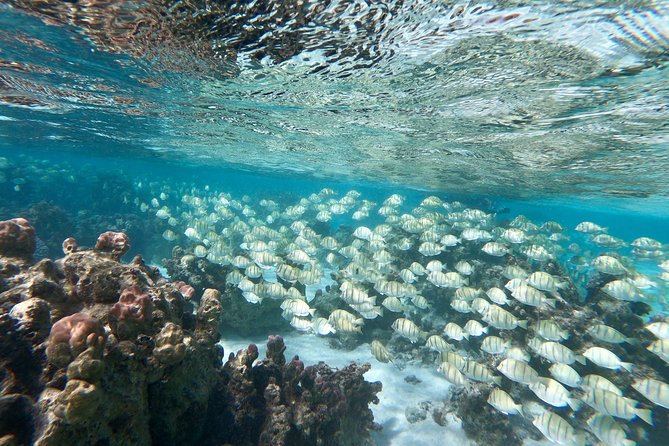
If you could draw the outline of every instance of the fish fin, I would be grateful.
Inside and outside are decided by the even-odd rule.
[[[469,277],[463,279],[463,283],[468,286],[469,286]]]
[[[584,356],[580,355],[575,355],[575,360],[581,364],[584,365],[586,365],[586,358]]]
[[[622,446],[636,446],[637,444],[635,441],[627,439],[625,439],[621,441]]]
[[[493,381],[496,385],[501,386],[502,382],[502,378],[499,376],[495,376],[493,379]]]
[[[574,398],[569,398],[568,400],[567,398],[567,403],[572,409],[575,412],[579,410],[582,404],[582,401],[579,400]]]
[[[584,433],[578,433],[573,436],[573,442],[572,444],[576,446],[585,446],[587,443],[586,438],[586,434]]]
[[[517,320],[517,325],[521,328],[527,330],[527,326],[528,322],[527,320],[519,320],[518,322]]]
[[[488,332],[489,327],[484,327],[482,331],[482,332],[487,334]]]
[[[467,340],[469,340],[469,336],[470,337],[468,333],[463,333],[463,338]]]
[[[548,306],[552,308],[556,308],[556,299],[554,299],[546,298],[545,301]]]
[[[633,372],[636,367],[634,364],[626,362],[622,362],[621,365],[624,369],[631,373]]]
[[[636,415],[641,419],[648,424],[652,426],[654,425],[652,415],[652,411],[649,409],[643,409],[637,408],[635,411]]]
[[[308,311],[311,316],[314,317],[316,310],[317,309],[311,309]]]
[[[624,342],[626,342],[631,345],[636,346],[640,346],[641,344],[641,340],[632,338],[625,338]]]

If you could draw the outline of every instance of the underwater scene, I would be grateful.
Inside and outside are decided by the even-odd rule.
[[[605,445],[669,445],[669,1],[515,1],[352,0],[224,1],[3,0],[0,9],[0,445],[422,446]]]

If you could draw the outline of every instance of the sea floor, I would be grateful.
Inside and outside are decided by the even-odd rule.
[[[437,371],[436,365],[431,368],[417,362],[405,364],[402,371],[392,364],[380,363],[372,356],[369,345],[365,343],[352,350],[335,349],[329,345],[328,338],[294,332],[281,333],[287,347],[285,354],[287,360],[298,354],[306,366],[322,361],[331,366],[340,368],[354,361],[358,363],[368,362],[373,365],[364,377],[369,381],[381,381],[384,389],[378,395],[380,404],[371,406],[376,422],[382,426],[383,430],[372,435],[378,446],[427,446],[444,445],[473,446],[477,444],[467,438],[458,419],[449,414],[447,425],[441,426],[434,421],[429,413],[424,420],[410,423],[405,415],[407,408],[417,407],[421,402],[430,401],[437,406],[447,399],[450,391],[450,385]],[[264,358],[266,338],[260,337],[241,338],[232,334],[224,334],[220,342],[224,348],[227,355],[247,347],[249,343],[255,343],[259,349],[259,358]],[[537,442],[529,440],[523,444],[527,446],[549,445],[548,441]],[[404,379],[412,376],[421,382],[409,383]]]

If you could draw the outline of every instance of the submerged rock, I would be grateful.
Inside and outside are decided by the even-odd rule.
[[[285,348],[282,337],[272,335],[268,342],[268,357],[255,364],[259,351],[252,345],[223,361],[223,349],[218,345],[219,331],[226,307],[219,291],[207,288],[199,299],[193,299],[193,288],[184,283],[170,284],[138,257],[127,265],[118,261],[129,245],[127,237],[114,233],[101,236],[102,243],[94,250],[68,250],[65,258],[54,262],[47,259],[32,264],[29,223],[24,221],[3,226],[15,236],[3,239],[0,254],[3,284],[0,294],[0,438],[3,444],[34,444],[42,446],[72,444],[143,445],[219,445],[366,444],[371,429],[376,429],[369,407],[382,385],[365,381],[363,375],[370,367],[352,364],[339,371],[322,364],[306,367],[297,357],[287,363],[283,355]]]

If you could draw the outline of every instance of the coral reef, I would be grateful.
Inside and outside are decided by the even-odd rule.
[[[99,236],[95,246],[95,249],[100,252],[107,253],[112,259],[117,260],[127,252],[130,247],[128,236],[122,232],[107,231]]]
[[[285,362],[283,338],[269,337],[267,358],[257,362],[258,351],[254,344],[223,361],[223,349],[218,344],[221,321],[226,310],[220,291],[206,288],[198,299],[192,299],[194,289],[186,283],[171,284],[139,257],[126,264],[118,261],[129,245],[126,234],[104,233],[95,249],[69,250],[65,257],[56,261],[45,259],[35,263],[30,259],[34,245],[34,232],[26,220],[18,219],[0,223],[5,235],[0,254],[0,443],[43,446],[69,444],[140,445],[234,444],[239,445],[335,445],[366,444],[370,430],[376,428],[369,407],[382,385],[365,381],[363,375],[370,365],[352,365],[337,371],[322,363],[306,367],[298,358]]]
[[[191,289],[180,286],[180,290],[188,300],[193,299],[197,300],[198,294],[195,289],[200,290],[208,288],[213,288],[221,291],[221,302],[225,309],[222,316],[222,324],[226,327],[241,335],[247,335],[282,330],[290,327],[288,321],[275,317],[282,312],[280,308],[281,301],[267,300],[260,305],[251,305],[242,297],[242,293],[237,286],[226,284],[225,280],[231,269],[208,261],[187,253],[181,247],[174,247],[171,258],[162,260],[172,280],[176,280],[175,284],[188,284],[192,285]]]
[[[36,244],[35,231],[25,218],[15,218],[10,220],[0,222],[0,255],[11,257],[17,257],[30,258],[35,250]]]

